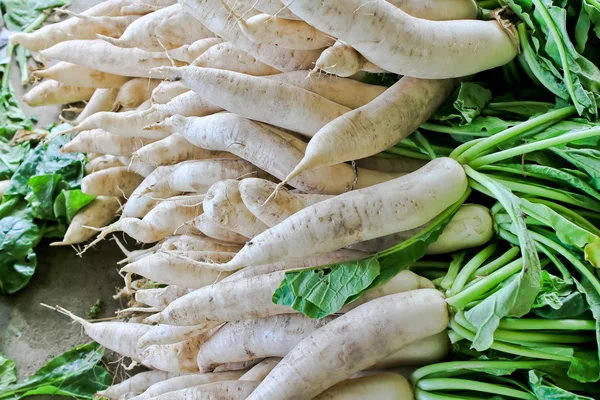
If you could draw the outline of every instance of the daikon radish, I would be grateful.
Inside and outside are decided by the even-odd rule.
[[[130,79],[123,76],[111,74],[99,71],[83,66],[66,62],[60,62],[46,69],[34,71],[32,75],[37,78],[50,79],[66,84],[76,86],[98,88],[119,88]]]
[[[177,81],[162,81],[152,92],[151,99],[154,104],[164,104],[168,102],[175,97],[181,94],[188,92],[190,89],[186,85],[181,82]]]
[[[199,67],[204,67],[232,71],[249,75],[260,76],[278,74],[282,72],[258,60],[249,54],[237,48],[229,42],[217,44],[207,50],[194,60],[191,65]]]
[[[188,293],[188,288],[175,285],[170,285],[164,288],[148,289],[137,290],[135,294],[135,299],[136,301],[147,305],[154,308],[163,309],[176,299]]]
[[[180,194],[180,192],[174,192],[167,187],[163,187],[158,191],[153,191],[149,189],[159,181],[172,172],[173,168],[172,166],[162,166],[157,168],[149,175],[143,181],[134,191],[129,198],[123,209],[123,217],[143,218],[160,200]]]
[[[204,234],[212,238],[226,242],[241,244],[245,243],[250,239],[235,232],[227,229],[223,227],[210,222],[205,215],[202,215],[194,221],[195,227],[199,230]]]
[[[73,122],[76,126],[79,124],[90,116],[96,113],[100,112],[111,111],[113,107],[118,94],[118,89],[96,89],[94,93],[82,111]]]
[[[140,395],[134,398],[137,400],[149,399],[167,393],[184,389],[221,381],[234,381],[240,378],[244,373],[244,371],[229,371],[231,372],[226,372],[207,374],[192,374],[184,376],[176,377],[160,382],[150,387]]]
[[[176,49],[168,51],[169,56],[176,60],[190,64],[208,49],[217,44],[223,42],[223,40],[219,38],[209,38],[201,39],[189,45],[184,45]]]
[[[83,87],[66,85],[53,80],[45,80],[31,89],[23,97],[23,101],[32,107],[35,107],[51,105],[59,105],[72,103],[80,101],[86,101],[90,99],[94,93],[94,88]]]
[[[150,139],[135,137],[125,137],[114,135],[101,129],[95,129],[88,131],[83,131],[61,148],[62,152],[93,152],[103,154],[107,154],[115,156],[131,156],[133,152],[154,141]]]
[[[124,84],[123,84],[115,101],[115,107],[134,108],[138,106],[151,97],[153,91],[161,81],[157,80],[144,78],[136,78],[130,80]]]
[[[90,195],[99,196],[129,197],[144,179],[141,175],[131,171],[126,167],[114,167],[95,172],[83,178],[81,185],[81,190],[85,193]]]
[[[174,344],[191,338],[199,335],[218,326],[220,323],[206,323],[195,326],[185,327],[180,327],[168,325],[156,325],[139,339],[138,346],[144,348],[151,345],[162,344]]]

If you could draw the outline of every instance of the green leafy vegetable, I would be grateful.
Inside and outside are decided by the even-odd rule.
[[[95,303],[92,305],[88,311],[88,317],[91,319],[96,319],[101,312],[103,311],[104,305],[101,299],[97,299]]]
[[[62,395],[82,399],[92,399],[95,393],[108,387],[112,381],[110,374],[103,368],[97,365],[101,360],[103,352],[98,344],[94,342],[78,346],[56,357],[31,376],[18,383],[12,384],[0,389],[0,399],[15,400],[34,395]]]
[[[0,392],[9,385],[17,381],[17,377],[16,379],[15,365],[14,361],[5,357],[0,352]]]
[[[0,219],[0,294],[7,294],[13,293],[19,290],[27,284],[33,275],[36,264],[36,256],[32,249],[40,239],[40,232],[36,224],[29,220],[21,218],[8,216]]]
[[[64,217],[67,224],[70,224],[73,218],[80,210],[93,201],[95,197],[83,193],[80,189],[70,190],[63,190],[58,195],[54,201],[53,208],[54,216],[60,219]]]
[[[17,169],[26,156],[30,149],[30,146],[28,142],[18,145],[11,146],[6,139],[4,139],[0,135],[0,179],[9,179]]]
[[[492,99],[492,95],[491,91],[476,83],[470,82],[463,82],[460,86],[444,105],[437,110],[433,117],[434,120],[442,121],[453,120],[459,121],[459,125],[467,125],[473,122],[473,120],[481,114],[481,112]]]

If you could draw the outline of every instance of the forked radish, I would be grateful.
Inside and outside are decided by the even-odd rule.
[[[34,71],[32,75],[37,78],[50,79],[66,84],[76,86],[98,88],[119,88],[130,79],[123,76],[111,74],[95,70],[91,68],[66,62],[60,62],[46,69]]]
[[[190,89],[181,82],[175,81],[163,81],[157,86],[156,86],[152,92],[151,99],[154,104],[164,104],[168,102],[175,97],[179,95],[189,91]]]
[[[142,289],[136,291],[135,296],[136,301],[158,309],[163,309],[176,299],[188,293],[188,288],[174,285],[170,285],[164,288]]]
[[[100,228],[107,225],[116,218],[119,209],[121,205],[117,197],[98,196],[89,204],[77,213],[71,222],[61,242],[56,242],[51,244],[52,246],[67,245],[82,243],[88,240],[97,234],[96,230],[89,228]]]
[[[222,151],[210,151],[193,145],[180,134],[175,133],[159,141],[147,145],[135,152],[133,156],[137,158],[141,161],[149,165],[174,165],[189,160],[218,159],[223,159],[238,158],[230,153]]]
[[[73,122],[76,126],[79,124],[90,116],[96,113],[100,112],[111,111],[113,107],[118,94],[118,89],[96,89],[94,93],[82,111]]]
[[[291,351],[284,358],[262,382],[259,386],[247,399],[252,400],[265,399],[276,400],[304,398],[311,399],[332,386],[348,378],[378,361],[417,341],[445,330],[449,319],[446,302],[442,294],[434,289],[422,289],[375,299],[352,310],[326,325],[303,340]]]
[[[313,398],[315,400],[358,400],[373,399],[382,400],[413,399],[413,391],[410,382],[400,374],[393,372],[379,372],[376,374],[363,376],[356,378],[345,380],[331,387],[322,393]]]
[[[306,143],[289,133],[271,126],[254,122],[231,113],[220,113],[200,118],[173,116],[151,128],[157,128],[169,132],[178,132],[194,145],[206,149],[216,151],[229,151],[279,179],[283,179],[297,164],[303,156]],[[392,179],[398,175],[376,172],[360,168],[355,171],[350,165],[341,164],[316,171],[308,171],[290,182],[291,185],[306,192],[313,193],[340,194],[352,189],[353,187],[360,188],[369,186]],[[272,158],[272,154],[277,154],[277,159]]]
[[[21,32],[14,33],[10,38],[11,43],[17,45],[21,45],[31,51],[39,51],[50,47],[58,43],[77,39],[84,40],[90,40],[95,39],[97,33],[109,36],[117,36],[121,35],[129,24],[139,17],[137,16],[119,16],[109,17],[101,16],[83,15],[73,17],[61,22],[47,25],[31,33]]]
[[[137,187],[141,184],[144,179],[141,175],[131,171],[126,167],[114,167],[95,172],[83,178],[81,184],[81,190],[88,195],[100,196],[129,197]]]
[[[158,76],[176,79],[181,79],[193,90],[203,98],[210,99],[211,103],[241,116],[299,132],[310,137],[329,122],[349,111],[348,108],[332,102],[316,94],[289,84],[273,81],[263,77],[255,77],[233,72],[208,68],[190,67],[175,68],[171,67],[159,67],[152,72]],[[255,102],[250,97],[255,93],[263,93],[264,98],[269,101]]]
[[[238,48],[228,42],[223,42],[215,45],[207,50],[194,60],[191,65],[199,67],[203,67],[226,70],[256,76],[261,76],[277,74],[282,72],[258,60],[254,57]]]
[[[204,214],[192,221],[191,221],[198,230],[207,236],[221,241],[228,242],[235,244],[242,244],[247,242],[250,238],[241,235],[234,231],[230,230],[225,227],[217,225],[208,220],[208,218]]]
[[[97,393],[96,395],[112,400],[118,400],[122,396],[132,394],[130,393],[140,394],[155,384],[165,380],[168,380],[176,375],[162,371],[146,371],[138,373],[127,379],[117,384],[110,386],[106,389]]]
[[[160,191],[152,191],[151,188],[158,182],[172,172],[173,168],[172,166],[162,166],[157,168],[149,175],[143,181],[134,191],[129,198],[123,209],[123,217],[143,218],[161,199],[165,199],[181,193],[179,192],[175,192],[166,187],[160,188]]]
[[[23,101],[32,107],[62,104],[67,104],[82,101],[86,101],[90,99],[94,93],[94,88],[83,87],[66,85],[53,80],[45,80],[27,92],[23,97]]]
[[[275,46],[261,45],[253,42],[245,36],[237,26],[232,23],[234,16],[229,13],[220,0],[192,0],[181,3],[185,10],[215,34],[268,65],[281,71],[293,71],[310,68],[319,56],[320,50],[292,50],[279,48]],[[251,10],[245,10],[245,5],[237,3],[234,6],[235,11],[248,17],[256,14]]]
[[[96,171],[113,167],[119,167],[125,165],[120,161],[119,157],[108,155],[103,155],[88,162],[85,167],[86,174],[90,174]]]
[[[264,179],[252,178],[247,178],[239,181],[239,192],[246,208],[265,224],[270,227],[276,225],[295,213],[302,209],[327,199],[332,196],[314,194],[300,194],[292,193],[285,189],[280,190],[277,196],[267,201],[275,189],[277,185]]]
[[[141,355],[142,363],[152,368],[170,372],[185,372],[190,373],[199,371],[196,362],[196,357],[199,349],[202,345],[211,335],[212,331],[210,330],[197,336],[178,343],[163,345],[153,345],[144,349]]]
[[[367,3],[361,0],[340,0],[330,1],[325,5],[319,0],[296,1],[292,0],[281,1],[295,14],[316,28],[350,44],[370,61],[384,69],[398,74],[427,79],[460,77],[503,65],[509,62],[517,55],[518,47],[516,40],[497,21],[430,21],[413,17],[384,0],[374,0]]]
[[[158,53],[153,53],[138,49],[130,49],[120,48],[100,40],[70,40],[66,42],[62,42],[40,52],[41,56],[47,59],[54,60],[64,61],[96,69],[100,71],[118,75],[134,77],[147,78],[151,69],[161,66],[168,66],[172,65],[172,61]],[[183,65],[183,63],[175,61],[175,65]]]
[[[185,286],[189,288],[200,288],[211,285],[228,276],[230,273],[224,273],[208,268],[199,267],[190,262],[189,260],[201,262],[208,264],[221,262],[232,258],[235,253],[214,252],[208,251],[192,252],[166,253],[160,252],[149,255],[129,264],[122,268],[122,272],[130,272],[164,284]]]
[[[218,326],[220,323],[206,323],[195,326],[183,327],[167,325],[156,325],[144,335],[143,335],[138,342],[139,347],[144,348],[152,345],[177,343],[199,335]]]
[[[224,381],[209,383],[202,385],[178,390],[160,395],[153,398],[155,400],[179,400],[183,399],[206,400],[243,400],[247,398],[257,386],[259,382],[251,381],[232,380],[228,381]]]
[[[219,226],[225,227],[246,237],[252,238],[269,227],[266,225],[247,209],[243,201],[238,187],[239,181],[231,179],[220,181],[211,186],[206,195],[203,202],[204,214],[209,221]]]
[[[137,400],[149,399],[163,394],[184,389],[221,381],[234,381],[240,378],[244,373],[244,371],[229,371],[231,372],[226,372],[207,374],[191,374],[179,377],[175,377],[153,385],[140,395],[134,398]]]
[[[137,107],[150,98],[155,87],[161,82],[158,80],[143,78],[134,78],[123,84],[115,101],[115,108],[119,107],[128,108],[133,108]]]
[[[174,49],[186,44],[191,44],[197,40],[214,36],[214,34],[197,21],[190,15],[184,12],[183,8],[178,3],[144,16],[133,22],[123,33],[117,40],[114,36],[98,35],[99,37],[116,46],[128,48],[139,48],[147,51],[156,52]]]
[[[461,198],[467,189],[468,183],[464,170],[458,162],[449,158],[437,158],[428,163],[425,167],[405,176],[367,188],[346,193],[305,208],[274,227],[253,238],[236,256],[233,260],[223,266],[223,270],[236,270],[242,267],[265,264],[273,262],[299,259],[307,256],[338,249],[358,242],[418,227],[432,219]]]
[[[169,56],[176,60],[190,64],[208,49],[217,44],[223,42],[223,40],[215,37],[201,39],[189,45],[185,45],[175,49],[168,51]]]
[[[178,228],[188,221],[196,217],[202,213],[202,201],[204,196],[190,195],[186,195],[164,200],[145,215],[143,219],[131,218],[122,218],[118,221],[104,229],[98,236],[97,241],[101,240],[111,233],[119,231],[123,231],[136,240],[143,243],[153,243],[175,233]]]
[[[274,292],[280,285],[286,271],[279,271],[273,273],[237,280],[220,282],[213,285],[201,288],[175,300],[161,312],[148,317],[145,321],[151,323],[163,323],[182,326],[189,326],[211,321],[215,322],[236,321],[247,319],[264,318],[276,315],[294,313],[291,308],[273,303],[272,298]],[[414,290],[421,288],[432,288],[433,284],[428,280],[409,271],[405,270],[380,287],[367,292],[361,297],[343,308],[342,312],[356,307],[373,299],[391,294]],[[210,264],[205,267],[210,268]]]
[[[95,129],[88,131],[83,131],[61,148],[62,152],[92,152],[102,154],[107,154],[115,156],[131,156],[133,152],[152,142],[152,140],[138,137],[125,137],[114,135],[101,129]]]
[[[454,80],[424,80],[408,77],[404,77],[376,99],[362,107],[347,113],[326,125],[316,133],[309,143],[303,159],[283,182],[285,182],[301,173],[310,169],[334,165],[347,161],[363,158],[379,153],[392,146],[412,133],[435,112],[454,88]]]

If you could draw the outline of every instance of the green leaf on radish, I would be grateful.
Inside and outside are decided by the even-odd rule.
[[[17,380],[16,376],[15,367],[15,362],[11,359],[4,357],[0,352],[0,391]]]
[[[112,378],[106,370],[98,365],[103,355],[103,351],[99,344],[93,342],[78,346],[56,357],[39,370],[33,375],[16,384],[9,385],[0,391],[0,399],[7,400],[14,400],[33,395],[62,395],[82,399],[92,399],[94,394],[108,387],[112,382]]]

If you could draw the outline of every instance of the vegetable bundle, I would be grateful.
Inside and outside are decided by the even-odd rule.
[[[138,0],[109,0],[80,15],[12,40],[59,63],[35,74],[45,79],[24,98],[34,105],[89,101],[71,128],[52,136],[73,135],[61,151],[88,153],[90,174],[81,180],[81,191],[98,198],[74,218],[62,244],[81,243],[103,229],[88,248],[117,230],[153,247],[124,252],[125,293],[133,298],[125,314],[135,315],[135,321],[88,322],[59,307],[59,311],[80,323],[93,340],[155,371],[140,374],[101,393],[105,397],[257,399],[488,398],[490,393],[507,398],[593,397],[600,377],[600,253],[597,98],[600,73],[595,64],[597,8],[590,2],[508,0],[504,3],[451,0],[431,2],[370,0],[166,1],[151,5]],[[408,380],[396,370],[402,366],[419,367]],[[119,220],[111,224],[120,201],[124,202]]]

